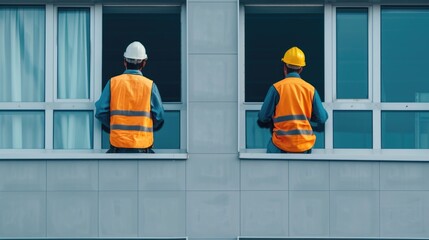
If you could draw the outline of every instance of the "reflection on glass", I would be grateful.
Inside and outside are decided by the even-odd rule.
[[[163,127],[158,131],[154,132],[154,149],[180,149],[180,111],[165,111],[165,121]],[[108,149],[110,146],[109,134],[102,130],[102,149]]]
[[[93,111],[54,111],[54,149],[93,149]]]
[[[271,133],[269,129],[265,128],[260,128],[257,123],[258,115],[258,111],[252,110],[248,110],[250,111],[246,111],[246,149],[266,149],[269,141],[271,137]],[[320,132],[314,132],[316,136],[316,142],[313,148],[324,148],[325,145],[324,140],[324,132],[318,133]]]
[[[382,111],[382,148],[389,149],[429,149],[429,111]]]
[[[45,141],[44,132],[45,131],[44,112],[42,111],[0,111],[0,149],[43,149],[45,145]]]
[[[59,8],[58,13],[58,57],[57,61],[58,65],[57,74],[58,78],[57,91],[58,98],[63,99],[88,99],[90,90],[89,88],[90,82],[90,19],[89,8]]]
[[[367,8],[337,8],[336,17],[336,42],[337,46],[336,57],[337,65],[336,69],[337,73],[336,80],[337,78],[337,99],[368,99],[368,12]]]
[[[429,64],[429,7],[383,7],[381,13],[381,94],[382,102],[429,102],[429,97],[421,98],[421,95],[429,95],[429,71],[427,71]]]
[[[44,7],[8,6],[0,6],[0,44],[1,48],[0,59],[0,102],[43,102],[45,97],[44,87],[45,85],[45,11]]]
[[[334,143],[334,148],[358,148],[371,149],[373,146],[373,136],[372,115],[372,111],[334,111],[333,118],[333,127],[334,133],[333,137]]]

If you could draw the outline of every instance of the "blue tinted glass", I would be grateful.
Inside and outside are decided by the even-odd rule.
[[[44,111],[0,111],[0,149],[43,149],[45,145],[45,135],[44,130],[45,132]]]
[[[382,148],[389,149],[429,149],[429,111],[382,111]]]
[[[165,111],[165,121],[163,127],[158,131],[154,132],[154,149],[180,149],[180,111]],[[110,145],[109,134],[104,131],[102,133],[102,149],[108,149]]]
[[[367,8],[350,9],[344,8],[337,8],[336,25],[336,45],[337,77],[337,99],[368,99],[368,12]]]
[[[381,97],[383,102],[429,102],[429,71],[427,71],[429,64],[429,8],[405,7],[384,7],[381,12]]]
[[[180,111],[165,111],[165,121],[163,127],[158,131],[154,132],[154,149],[180,149]]]
[[[54,111],[54,149],[93,149],[93,111]]]
[[[362,148],[371,149],[373,146],[373,136],[372,115],[372,111],[334,111],[333,122],[334,135],[333,136],[334,144],[334,148]]]
[[[266,149],[268,142],[271,137],[271,133],[269,129],[265,128],[260,128],[257,123],[258,115],[258,111],[246,111],[246,149],[259,149],[261,148]],[[324,133],[315,132],[316,138],[316,142],[313,148],[324,148]]]
[[[251,149],[256,149],[261,148],[266,149],[268,142],[271,137],[271,134],[269,129],[265,128],[260,128],[257,123],[258,115],[258,111],[246,111],[246,148]]]

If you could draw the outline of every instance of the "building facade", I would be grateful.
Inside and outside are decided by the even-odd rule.
[[[0,135],[0,239],[63,238],[129,238],[207,239],[302,238],[429,239],[429,71],[429,0],[373,0],[339,1],[305,0],[76,0],[1,0],[0,5]],[[155,154],[105,154],[109,144],[108,136],[94,116],[94,106],[109,78],[123,72],[123,53],[127,45],[136,40],[144,43],[148,54],[148,64],[142,72],[157,83],[165,105],[166,119],[164,127],[155,134]],[[329,114],[324,133],[317,133],[317,141],[312,154],[268,154],[264,151],[271,132],[256,125],[257,114],[269,86],[282,78],[281,56],[291,46],[298,46],[305,52],[307,64],[301,76],[316,87]]]

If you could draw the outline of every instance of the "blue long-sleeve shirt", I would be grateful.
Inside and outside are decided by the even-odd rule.
[[[266,123],[271,122],[277,105],[279,101],[280,97],[278,92],[273,85],[271,86],[268,91],[263,104],[260,111],[259,110],[258,118],[262,123]],[[312,113],[310,121],[322,124],[326,122],[328,115],[325,109],[322,104],[322,102],[318,93],[315,88],[312,106]],[[292,77],[301,78],[299,74],[295,72],[287,74],[286,78]]]
[[[102,124],[108,128],[110,128],[110,102],[111,96],[110,83],[110,79],[104,88],[99,100],[95,104],[96,108],[95,117],[102,122]],[[151,114],[153,122],[153,129],[157,130],[162,127],[164,120],[164,110],[161,97],[157,87],[153,81],[151,96]],[[124,74],[129,74],[142,75],[141,71],[137,70],[125,70]]]

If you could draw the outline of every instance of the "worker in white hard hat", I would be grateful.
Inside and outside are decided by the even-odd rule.
[[[145,66],[148,58],[145,47],[139,42],[135,41],[128,45],[124,54],[124,59],[125,73],[111,78],[103,90],[99,100],[95,103],[96,109],[95,117],[100,120],[102,124],[110,130],[110,148],[107,153],[154,153],[152,149],[154,142],[153,132],[161,128],[164,122],[164,110],[161,97],[157,87],[153,81],[142,74],[142,70]]]
[[[313,131],[322,131],[324,124],[328,117],[327,113],[323,106],[317,90],[312,85],[301,78],[300,75],[306,65],[305,56],[302,50],[297,47],[292,47],[285,52],[284,57],[280,60],[284,63],[283,68],[285,78],[273,84],[268,91],[258,115],[258,124],[261,126],[270,126],[272,129],[272,138],[268,141],[267,153],[310,153],[316,141],[316,137]],[[314,128],[310,122],[317,124]]]

